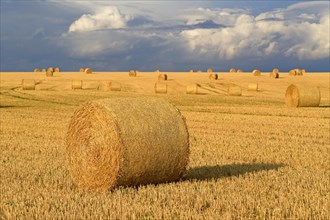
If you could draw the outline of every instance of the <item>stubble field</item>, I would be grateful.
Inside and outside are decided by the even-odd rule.
[[[53,77],[47,77],[42,73],[1,73],[0,98],[1,148],[0,161],[0,219],[197,219],[330,219],[330,73],[310,73],[305,76],[290,77],[287,73],[281,74],[279,79],[269,78],[267,72],[256,78],[250,73],[219,73],[220,80],[210,81],[207,73],[168,73],[168,94],[155,94],[154,85],[157,80],[157,73],[138,73],[137,77],[128,77],[128,73],[100,73],[91,74],[56,72]],[[187,172],[179,182],[135,187],[119,187],[110,192],[88,192],[77,189],[72,180],[68,171],[66,161],[65,143],[66,133],[73,110],[86,101],[102,98],[121,97],[141,97],[139,96],[164,98],[178,107],[186,119],[190,138],[191,153]],[[305,84],[320,87],[321,97],[320,108],[286,108],[284,104],[285,89],[292,83]],[[123,91],[71,90],[71,79],[80,79],[91,82],[107,80],[121,83]],[[24,91],[20,88],[22,79],[35,79],[38,84],[35,91]],[[227,96],[226,89],[231,84],[242,86],[242,97]],[[200,84],[199,95],[185,95],[186,88],[191,82]],[[248,83],[258,83],[261,91],[247,91]]]

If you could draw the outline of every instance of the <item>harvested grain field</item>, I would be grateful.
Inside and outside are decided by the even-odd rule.
[[[158,79],[158,72],[139,72],[135,77],[131,77],[125,72],[95,72],[88,74],[77,72],[54,72],[53,77],[47,77],[43,72],[9,73],[2,72],[0,84],[0,115],[1,131],[0,178],[1,184],[0,219],[87,219],[244,219],[330,219],[330,167],[329,162],[330,140],[330,84],[329,73],[309,73],[304,76],[290,76],[282,71],[278,79],[270,78],[268,72],[262,72],[261,76],[255,77],[249,72],[231,74],[218,72],[219,80],[210,80],[206,72],[167,72],[167,93],[155,93],[155,84]],[[70,120],[74,110],[87,101],[113,97],[155,97],[165,99],[177,107],[185,118],[189,134],[190,156],[187,171],[179,181],[154,185],[145,185],[137,187],[119,187],[107,192],[84,191],[76,187],[68,169],[66,146],[65,141]],[[319,87],[321,96],[320,107],[292,108],[285,107],[285,91],[290,84],[301,84]],[[73,79],[85,82],[117,82],[122,86],[120,91],[101,91],[97,89],[72,89]],[[22,90],[22,79],[35,79],[35,90]],[[227,89],[232,86],[239,86],[242,91],[242,96],[228,96]],[[186,87],[192,84],[198,84],[198,94],[186,94]],[[249,91],[248,84],[258,84],[258,91]]]

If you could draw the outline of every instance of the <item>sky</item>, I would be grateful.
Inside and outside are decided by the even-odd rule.
[[[165,1],[158,0],[150,1],[113,1],[65,0],[0,0],[0,7],[0,71],[31,71],[35,68],[59,67],[64,71],[77,71],[82,67],[89,67],[96,71],[128,71],[133,68],[142,71],[185,71],[211,68],[216,71],[228,71],[231,67],[247,71],[257,70],[270,71],[277,66],[283,72],[295,68],[307,69],[305,71],[330,71],[330,1],[277,1],[273,0],[257,1]]]

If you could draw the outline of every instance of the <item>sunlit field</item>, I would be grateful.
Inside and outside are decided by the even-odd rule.
[[[229,73],[219,72],[219,80],[209,80],[208,73],[168,72],[168,80],[161,82],[167,84],[167,94],[155,94],[154,87],[159,75],[154,72],[138,72],[136,77],[129,77],[128,72],[98,72],[91,74],[72,72],[54,73],[54,77],[46,77],[44,73],[4,73],[0,74],[0,118],[1,122],[0,157],[0,219],[160,219],[330,219],[330,73],[308,73],[304,76],[290,76],[286,73],[280,73],[280,78],[276,79],[270,78],[264,71],[261,76],[254,76],[250,73]],[[140,96],[166,99],[177,107],[186,119],[190,142],[190,157],[187,170],[182,179],[176,182],[135,187],[121,187],[105,192],[94,192],[81,190],[76,187],[68,171],[65,140],[69,122],[74,110],[84,102],[96,99],[118,97],[142,97]],[[294,108],[286,108],[284,97],[286,89],[291,84],[301,84],[320,87],[321,101],[319,107]],[[71,85],[73,79],[83,80],[92,84],[99,81],[113,81],[121,84],[121,91],[100,91],[96,89],[72,90]],[[37,83],[36,90],[21,90],[21,79],[34,79]],[[227,88],[230,84],[242,87],[242,96],[227,96]],[[186,86],[194,83],[198,84],[199,94],[186,94]],[[249,83],[258,83],[259,91],[248,91]]]

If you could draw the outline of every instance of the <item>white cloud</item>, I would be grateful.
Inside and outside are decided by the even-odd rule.
[[[311,59],[320,59],[329,57],[330,45],[329,28],[329,12],[323,8],[330,3],[324,4],[324,2],[314,2],[312,7],[310,3],[300,3],[289,7],[285,9],[278,9],[273,11],[261,13],[260,15],[253,16],[248,13],[237,13],[233,11],[227,11],[225,15],[228,27],[216,29],[199,29],[182,31],[180,35],[184,39],[189,50],[201,54],[207,58],[214,58],[215,57],[229,59],[247,57],[251,57],[263,59],[268,56],[285,56],[296,57],[302,60]],[[202,17],[205,17],[208,12],[212,18],[218,22],[222,20],[223,9],[219,11],[205,10],[201,10]],[[194,18],[200,18],[198,14]],[[235,21],[228,18],[232,17]]]
[[[83,15],[77,20],[72,23],[69,28],[69,32],[84,32],[97,30],[122,28],[126,26],[127,22],[131,19],[131,16],[122,14],[117,7],[111,6],[107,6],[109,7],[102,8],[101,10],[94,14],[85,14]]]

